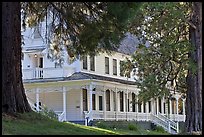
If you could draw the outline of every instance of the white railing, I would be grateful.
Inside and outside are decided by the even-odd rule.
[[[184,123],[186,115],[180,114],[176,115],[178,114],[170,114],[169,117],[171,120],[178,121],[183,121]]]
[[[31,79],[44,78],[48,78],[63,77],[67,77],[71,75],[75,72],[75,69],[72,67],[65,67],[61,68],[38,68],[28,69],[24,69],[22,70],[23,74],[23,79]]]
[[[151,121],[157,125],[161,126],[167,131],[170,133],[175,134],[179,132],[179,130],[178,125],[179,127],[178,122],[177,123],[167,118],[167,117],[160,114],[157,115],[151,114]]]
[[[34,100],[30,99],[32,98],[27,97],[28,102],[32,110],[36,112],[39,112],[45,109],[40,105],[39,106],[39,111],[36,110],[38,110],[37,107],[37,103],[35,106]]]
[[[39,111],[37,111],[37,106],[33,105],[35,104],[34,101],[35,100],[30,99],[32,98],[27,97],[28,102],[30,105],[32,110],[36,112],[40,112],[45,110],[46,109],[42,106],[46,106],[44,104],[41,106],[39,106]],[[66,121],[65,114],[64,110],[63,112],[61,111],[54,111],[57,116],[59,122],[60,121],[61,122]]]
[[[84,111],[85,124],[87,127],[88,123],[92,120],[92,111]]]
[[[113,111],[106,111],[104,115],[104,111],[99,111],[93,110],[92,113],[92,118],[94,119],[113,120],[125,120],[129,121],[130,120],[145,121],[149,121],[151,120],[151,116],[150,113],[145,113],[129,112],[123,112],[117,111],[119,112]]]
[[[171,127],[168,128],[171,128],[177,132],[178,134],[179,130],[178,122],[174,122],[174,121],[165,116],[160,113],[158,113],[158,117],[162,119],[163,119],[163,120],[168,122],[168,125],[169,123]]]
[[[58,118],[59,119],[57,120],[61,122],[66,121],[65,115],[65,111],[61,112],[63,111],[53,111],[57,114]]]

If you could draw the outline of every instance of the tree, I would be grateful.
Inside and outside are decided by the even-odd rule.
[[[144,3],[143,7],[141,7],[141,11],[138,15],[138,19],[133,22],[130,26],[130,31],[144,41],[149,41],[148,45],[143,44],[139,45],[134,55],[133,54],[132,64],[138,68],[136,83],[141,91],[139,95],[140,100],[146,101],[153,97],[166,96],[167,98],[171,98],[172,91],[187,94],[186,105],[186,131],[190,133],[200,131],[202,131],[202,67],[202,38],[201,40],[202,32],[202,3],[189,3],[177,2],[173,3],[167,2],[164,3]]]
[[[192,24],[189,29],[190,33],[190,41],[195,48],[196,49],[189,52],[189,57],[196,65],[196,70],[190,69],[188,70],[187,83],[187,97],[186,102],[187,106],[186,123],[187,131],[191,133],[194,132],[202,132],[202,4],[199,2],[193,2],[192,5],[192,11],[191,18]]]
[[[21,33],[20,29],[21,24],[20,15],[20,3],[18,2],[10,3],[12,2],[3,2],[2,5],[2,58],[2,108],[2,112],[5,112],[10,114],[14,114],[16,112],[27,112],[31,111],[31,109],[27,101],[23,86],[22,80],[21,63]]]
[[[26,26],[25,22],[27,22],[30,27],[35,26],[46,18],[48,13],[52,13],[53,17],[52,28],[52,34],[50,38],[56,41],[50,41],[50,45],[59,45],[54,47],[54,49],[60,51],[60,45],[66,46],[68,53],[70,57],[77,58],[79,54],[81,55],[88,54],[92,55],[99,52],[107,51],[116,49],[120,40],[126,31],[126,25],[129,21],[129,18],[137,12],[138,3],[126,3],[86,2],[47,2],[15,2],[11,3],[7,2],[2,2],[2,41],[3,64],[2,72],[3,70],[2,81],[2,112],[13,114],[17,113],[30,112],[31,110],[26,97],[22,82],[21,61],[21,19],[21,10],[23,15],[23,26]]]

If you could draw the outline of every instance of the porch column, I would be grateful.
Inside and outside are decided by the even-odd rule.
[[[147,101],[146,104],[146,113],[149,113],[149,101]]]
[[[104,120],[106,120],[106,94],[105,87],[104,85],[103,94],[103,108],[104,116]]]
[[[178,96],[174,97],[176,98],[176,120],[178,120],[178,101],[179,97]]]
[[[110,91],[110,111],[114,111],[114,107],[113,98],[113,91],[112,90],[108,90]]]
[[[136,96],[136,103],[135,101],[136,107],[136,113],[140,112],[138,110],[138,95],[136,93],[135,98]]]
[[[119,109],[118,104],[118,99],[117,88],[115,88],[115,95],[116,107],[116,113],[115,111],[116,115],[116,121],[118,121],[118,107]]]
[[[141,113],[144,113],[144,102],[142,100],[141,105]]]
[[[128,101],[129,97],[129,93],[127,91],[127,106],[126,104],[127,108],[127,112],[129,112],[129,102]]]
[[[127,93],[126,100],[126,118],[127,122],[129,119],[128,118],[128,114],[129,110],[127,109],[129,109],[128,104],[129,106],[128,102],[129,104],[128,99],[128,91],[126,89],[126,95]]]
[[[164,114],[164,97],[162,97],[161,100],[161,113]]]
[[[38,113],[40,109],[39,108],[39,88],[36,88],[36,110]]]
[[[183,107],[183,115],[184,119],[183,119],[185,122],[185,99],[182,99]]]
[[[64,121],[66,121],[66,87],[63,87],[63,107],[64,117]]]
[[[93,88],[92,84],[92,82],[89,86],[89,96],[90,96],[89,100],[90,98],[89,103],[89,112],[92,112],[92,91],[93,93],[92,89],[93,90],[92,86]],[[90,118],[92,121],[92,116],[90,114]]]
[[[169,101],[170,112],[169,113],[171,117],[172,111],[172,102],[170,98]]]
[[[159,98],[158,97],[156,98],[157,102],[156,100],[157,105],[156,114],[160,113],[159,112]]]
[[[180,98],[176,97],[176,113],[178,116],[178,99]]]
[[[126,101],[125,94],[126,94],[124,90],[123,93],[123,112],[126,112]]]

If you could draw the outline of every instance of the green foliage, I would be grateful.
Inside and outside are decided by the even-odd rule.
[[[50,35],[46,36],[48,40],[48,44],[53,45],[57,45],[58,49],[60,49],[62,45],[66,47],[68,53],[72,60],[79,57],[79,53],[81,56],[89,54],[90,55],[94,55],[104,51],[109,52],[117,49],[120,41],[124,36],[127,31],[127,27],[131,20],[133,20],[141,4],[136,2],[125,2],[121,3],[109,2],[22,2],[21,5],[22,9],[23,21],[24,26],[28,26],[33,27],[49,17],[51,23],[46,25],[51,26]],[[52,55],[54,51],[49,50]],[[50,55],[50,58],[54,58],[54,56]],[[62,50],[57,50],[55,51],[60,52]],[[60,56],[62,54],[56,54]]]
[[[107,124],[103,123],[105,122],[100,121],[96,123],[96,125],[97,127],[107,129],[108,128]]]
[[[138,129],[139,129],[137,125],[133,124],[129,123],[131,124],[128,124],[128,128],[129,130],[133,130],[138,131]]]
[[[41,112],[40,110],[40,114],[44,115],[50,118],[51,119],[57,120],[58,118],[57,114],[52,110],[50,108],[50,110],[46,107],[45,106]]]
[[[158,132],[165,133],[166,133],[166,132],[163,127],[159,126],[156,126],[154,130]]]
[[[132,57],[132,65],[135,65],[138,69],[136,73],[136,83],[138,87],[141,91],[139,96],[140,100],[147,100],[153,97],[165,95],[165,96],[169,96],[170,90],[185,93],[186,89],[186,80],[187,72],[189,67],[195,70],[195,64],[189,63],[189,59],[188,54],[193,48],[189,41],[189,25],[187,22],[189,15],[190,11],[190,7],[188,2],[183,3],[179,2],[153,2],[155,3],[148,2],[143,4],[137,14],[137,19],[132,22],[129,26],[130,32],[136,35],[139,39],[141,43],[137,48],[134,55]],[[145,44],[146,40],[149,42]]]
[[[68,122],[59,122],[55,120],[53,120],[41,114],[34,112],[30,113],[26,113],[20,114],[19,113],[17,117],[6,116],[2,116],[2,134],[5,135],[104,135],[119,134],[113,131],[97,128],[81,125],[75,124]]]

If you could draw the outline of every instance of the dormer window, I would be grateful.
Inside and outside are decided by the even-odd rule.
[[[83,57],[83,61],[82,59],[83,65],[83,69],[86,69],[87,71],[87,56]]]
[[[116,75],[117,77],[117,60],[115,59],[113,59],[113,75]]]
[[[93,56],[91,57],[90,58],[90,69],[91,71],[95,71],[95,57]]]
[[[123,61],[120,61],[120,76],[124,77],[122,76],[124,76],[123,63],[124,65]]]
[[[107,57],[105,57],[105,74],[109,74],[109,58]]]

